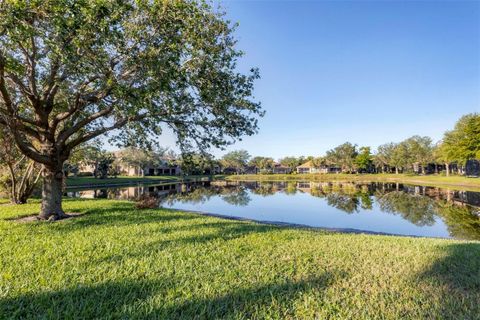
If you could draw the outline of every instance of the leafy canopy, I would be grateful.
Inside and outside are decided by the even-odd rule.
[[[237,72],[236,63],[243,53],[236,49],[236,41],[233,36],[234,26],[224,19],[224,13],[216,11],[203,2],[189,1],[147,1],[67,0],[21,1],[5,0],[0,5],[0,125],[6,127],[12,133],[19,148],[25,155],[49,167],[58,167],[76,146],[111,131],[113,142],[120,145],[146,145],[167,126],[177,134],[179,142],[184,150],[197,146],[203,149],[213,146],[222,147],[245,135],[255,134],[257,128],[257,118],[263,114],[259,103],[253,100],[253,82],[260,74],[253,68],[247,75]]]

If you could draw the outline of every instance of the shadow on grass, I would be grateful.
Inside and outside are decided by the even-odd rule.
[[[104,208],[97,208],[77,210],[83,212],[82,218],[65,224],[60,223],[56,225],[56,230],[69,232],[84,228],[95,226],[120,226],[133,224],[136,225],[148,223],[188,220],[199,219],[199,217],[192,214],[167,212],[163,212],[156,209],[145,209],[143,210],[135,209],[132,203],[113,203]],[[69,211],[75,211],[75,207],[74,209]]]
[[[211,297],[205,297],[204,293],[198,294],[193,291],[187,296],[180,291],[174,298],[168,298],[167,291],[175,287],[176,283],[169,281],[145,281],[125,280],[120,283],[114,282],[108,282],[93,286],[78,287],[55,291],[32,294],[27,294],[14,298],[0,298],[0,315],[2,319],[8,318],[17,319],[73,318],[78,319],[109,318],[168,319],[219,319],[232,318],[240,315],[244,318],[249,318],[257,312],[273,313],[281,317],[287,316],[295,309],[293,305],[296,299],[301,297],[303,293],[315,291],[319,295],[337,279],[343,276],[341,272],[333,274],[327,272],[318,277],[297,281],[279,281],[274,283],[262,284],[257,287],[234,290],[226,293],[216,292],[210,293]]]
[[[220,243],[222,244],[226,241],[230,241],[252,234],[258,234],[270,232],[280,229],[280,227],[270,226],[266,225],[237,222],[225,222],[221,220],[217,222],[205,223],[197,223],[174,227],[166,226],[160,226],[154,231],[163,234],[181,232],[186,232],[193,231],[194,235],[179,237],[166,238],[141,245],[137,244],[134,249],[130,249],[128,253],[122,252],[118,254],[105,257],[97,260],[96,263],[111,262],[118,262],[126,259],[137,258],[141,258],[147,255],[165,250],[172,250],[172,247],[178,247],[192,245],[210,245],[215,246]]]
[[[443,297],[438,313],[438,319],[480,319],[480,243],[465,243],[463,244],[453,244],[446,247],[445,256],[432,264],[432,266],[420,276],[421,281],[429,283],[433,287],[437,295],[439,291]]]

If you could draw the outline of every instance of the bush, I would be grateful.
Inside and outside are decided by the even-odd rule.
[[[150,209],[159,208],[159,206],[160,202],[158,198],[153,196],[144,194],[139,197],[136,201],[135,206],[138,209]]]

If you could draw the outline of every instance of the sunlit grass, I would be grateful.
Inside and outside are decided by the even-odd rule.
[[[384,319],[476,319],[480,313],[480,243],[437,239],[345,234],[271,226],[216,218],[165,209],[136,210],[131,202],[105,200],[66,200],[66,211],[87,213],[78,218],[52,223],[20,223],[6,219],[33,214],[38,211],[38,202],[20,206],[2,205],[0,209],[0,280],[0,318],[34,318],[79,319],[106,318],[213,319],[317,318]]]

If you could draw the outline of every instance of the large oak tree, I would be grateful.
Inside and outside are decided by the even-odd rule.
[[[257,129],[257,117],[263,113],[259,104],[252,98],[253,82],[259,76],[256,68],[245,74],[237,71],[237,60],[243,53],[236,49],[236,42],[233,36],[234,26],[224,19],[224,15],[203,2],[188,1],[112,0],[43,0],[21,1],[5,0],[0,3],[0,124],[9,130],[21,152],[43,166],[43,181],[41,219],[60,218],[65,216],[61,203],[63,178],[62,167],[74,148],[83,143],[107,133],[118,144],[144,144],[162,133],[162,128],[168,127],[176,133],[182,148],[223,146],[246,134],[254,134]]]

